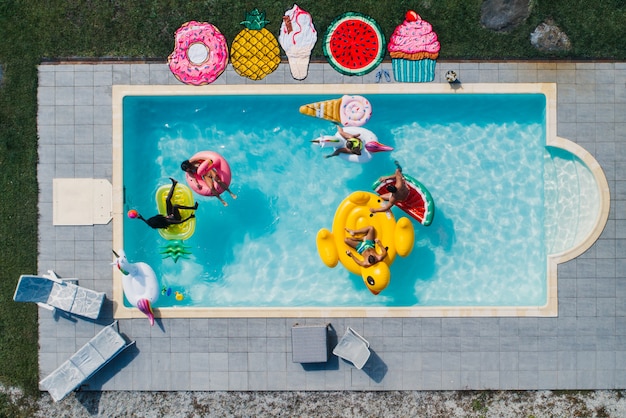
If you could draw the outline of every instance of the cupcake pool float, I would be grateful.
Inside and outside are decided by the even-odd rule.
[[[370,17],[356,12],[348,12],[341,15],[330,24],[326,32],[323,43],[323,52],[331,66],[337,71],[345,75],[354,76],[364,75],[372,71],[382,62],[385,52],[385,38],[380,27],[376,21]]]
[[[429,82],[434,80],[436,60],[439,54],[440,46],[437,35],[432,29],[432,25],[424,20],[414,11],[410,10],[406,13],[404,22],[395,29],[390,39],[387,47],[392,59],[392,67],[395,80],[399,82]]]
[[[214,82],[224,71],[228,62],[228,52],[226,40],[222,33],[212,24],[205,22],[190,21],[182,25],[175,33],[175,48],[168,58],[169,68],[177,79],[185,84],[198,85],[204,85]]]

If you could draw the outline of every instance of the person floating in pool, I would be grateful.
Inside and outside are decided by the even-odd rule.
[[[341,126],[337,125],[337,130],[340,135],[345,139],[346,142],[345,147],[336,148],[334,152],[330,154],[325,156],[325,158],[328,158],[336,156],[342,153],[349,154],[361,155],[363,147],[363,141],[359,138],[360,134],[351,134],[345,131]],[[312,142],[319,141],[320,140],[315,140]]]
[[[220,178],[216,168],[211,168],[201,177],[211,190],[211,194],[219,199],[219,200],[224,206],[228,206],[228,204],[221,196],[217,190],[215,184],[217,184],[224,190],[228,192],[233,199],[237,199],[237,197]],[[187,173],[189,173],[196,183],[198,188],[200,191],[203,187],[196,178],[198,168],[205,160],[197,160],[189,159],[191,160],[186,160],[181,163],[181,169]]]
[[[356,230],[352,230],[345,228],[346,232],[351,235],[343,240],[347,245],[353,248],[363,257],[363,261],[353,256],[352,252],[347,249],[346,253],[355,263],[364,268],[370,267],[383,260],[387,255],[387,248],[383,246],[380,240],[375,237],[375,230],[373,226],[369,226]],[[376,250],[376,243],[381,249],[381,254],[378,254]]]
[[[399,161],[394,161],[397,167],[395,172],[392,176],[383,177],[379,179],[382,182],[391,179],[395,179],[394,185],[388,185],[387,187],[388,193],[381,195],[381,198],[387,202],[379,208],[370,208],[370,213],[383,212],[389,210],[392,206],[398,202],[404,201],[409,195],[409,189],[407,186],[406,181],[402,173],[402,168],[398,162]]]
[[[172,185],[166,199],[166,205],[167,215],[158,214],[150,218],[146,219],[140,214],[137,213],[136,218],[143,220],[146,224],[155,229],[163,229],[168,228],[170,225],[183,223],[196,216],[192,213],[188,218],[183,219],[179,209],[194,210],[198,209],[198,202],[196,202],[194,206],[187,206],[172,204],[171,200],[173,196],[177,182],[174,178],[170,178]]]

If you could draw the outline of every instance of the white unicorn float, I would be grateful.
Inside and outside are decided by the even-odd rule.
[[[120,249],[119,254],[113,251],[116,258],[114,263],[123,275],[122,281],[123,291],[129,303],[137,308],[149,318],[152,327],[154,324],[154,314],[152,310],[152,306],[158,299],[160,292],[155,272],[149,265],[143,262],[130,263],[127,259],[124,251]]]

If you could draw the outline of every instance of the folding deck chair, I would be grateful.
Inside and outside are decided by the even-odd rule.
[[[361,369],[366,363],[370,356],[369,342],[356,332],[352,328],[348,327],[344,335],[333,350],[333,354],[338,356],[353,363],[357,369]]]
[[[135,341],[129,342],[119,333],[119,329],[117,321],[105,327],[79,350],[48,376],[39,382],[41,388],[48,391],[55,402],[60,401],[71,392],[79,387],[98,371],[129,346],[133,345]]]
[[[40,276],[28,275],[21,275],[13,298],[15,302],[33,302],[44,308],[54,311],[56,309],[73,314],[92,319],[97,319],[100,313],[105,297],[105,293],[91,290],[69,282],[69,280],[63,280],[58,277],[54,271],[49,270],[47,275]]]

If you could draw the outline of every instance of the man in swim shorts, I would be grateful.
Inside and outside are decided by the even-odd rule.
[[[359,138],[360,134],[352,134],[345,132],[341,126],[337,125],[337,129],[340,135],[345,139],[346,143],[345,147],[341,147],[336,149],[333,153],[325,156],[325,158],[328,158],[336,156],[342,153],[360,155],[363,148],[363,141]]]
[[[151,227],[155,229],[164,229],[173,224],[181,224],[196,216],[192,213],[189,217],[182,219],[179,209],[196,210],[198,206],[197,201],[194,206],[185,206],[172,204],[171,199],[173,195],[177,181],[171,177],[172,185],[166,199],[166,204],[167,216],[160,214],[158,214],[148,219],[146,219],[139,214],[138,213],[137,218],[142,220]]]
[[[404,201],[409,195],[409,189],[406,184],[406,181],[402,173],[402,168],[397,161],[393,161],[398,166],[394,174],[390,176],[380,178],[379,181],[385,181],[391,179],[395,179],[394,185],[388,185],[387,187],[388,193],[381,195],[381,198],[387,202],[379,208],[370,208],[370,213],[383,212],[388,211],[392,206],[398,202]]]
[[[375,230],[373,226],[367,226],[367,227],[356,230],[345,229],[351,237],[346,237],[344,240],[347,245],[353,248],[363,257],[362,261],[357,258],[349,250],[345,253],[356,263],[360,266],[365,268],[370,267],[383,260],[387,255],[387,248],[383,246],[379,239],[375,238]],[[376,250],[376,243],[381,247],[381,254],[378,254]]]

